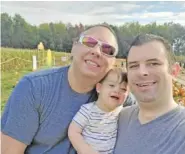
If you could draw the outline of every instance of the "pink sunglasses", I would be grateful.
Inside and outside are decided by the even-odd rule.
[[[100,50],[104,55],[112,57],[115,57],[117,53],[115,48],[112,46],[104,42],[102,42],[92,37],[88,36],[81,35],[78,41],[80,43],[88,47],[93,48],[97,45],[101,46],[100,47]]]

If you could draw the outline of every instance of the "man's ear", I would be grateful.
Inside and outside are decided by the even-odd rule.
[[[71,51],[71,55],[72,57],[75,51],[74,47],[75,48],[76,47],[78,43],[77,42],[78,38],[73,38],[72,40],[73,42]]]
[[[96,90],[99,95],[100,91],[102,84],[101,83],[97,83],[96,86]]]
[[[180,67],[179,63],[176,62],[176,63],[172,65],[172,72],[171,73],[173,77],[177,77],[179,75],[181,67],[180,69]]]

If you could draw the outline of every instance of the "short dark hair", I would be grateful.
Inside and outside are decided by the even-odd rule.
[[[139,34],[133,41],[130,46],[126,60],[126,64],[127,64],[127,60],[129,53],[130,49],[134,46],[139,46],[144,44],[147,43],[154,41],[157,41],[163,44],[166,50],[166,54],[169,65],[171,67],[174,62],[175,64],[176,59],[175,58],[171,44],[165,39],[163,37],[152,34]]]
[[[127,73],[125,72],[120,68],[112,68],[114,69],[110,69],[106,75],[104,77],[99,83],[103,83],[106,79],[108,77],[109,73],[113,72],[117,74],[118,79],[119,83],[126,82],[124,83],[128,83]]]

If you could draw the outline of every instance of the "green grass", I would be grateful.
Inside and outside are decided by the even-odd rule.
[[[2,72],[1,75],[1,81],[2,79],[1,84],[1,111],[3,111],[6,103],[12,91],[19,80],[25,75],[30,72],[32,72],[32,70],[30,69],[26,69],[28,70],[22,70],[18,72],[19,71],[6,72]]]

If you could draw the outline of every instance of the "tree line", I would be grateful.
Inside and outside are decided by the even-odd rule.
[[[61,22],[55,23],[52,22],[48,23],[43,23],[38,26],[32,25],[25,21],[25,19],[18,14],[16,14],[12,17],[6,13],[1,13],[1,46],[4,47],[19,48],[23,48],[36,49],[39,42],[43,43],[45,48],[57,51],[70,52],[72,46],[72,42],[73,38],[77,37],[80,33],[82,31],[86,28],[92,25],[83,25],[82,23],[74,25],[70,23],[65,24]],[[125,57],[129,45],[135,36],[141,33],[150,33],[154,34],[159,35],[167,39],[173,46],[175,55],[185,55],[185,26],[177,23],[170,22],[159,25],[155,22],[144,25],[139,24],[139,22],[129,22],[131,23],[126,23],[120,26],[110,25],[115,31],[117,33],[119,46],[120,47],[119,52],[119,57]]]

